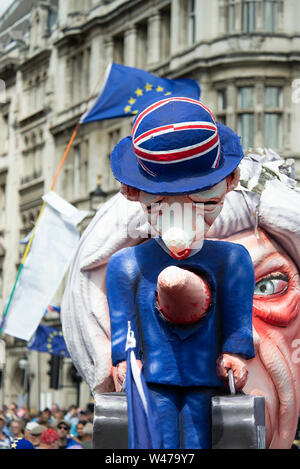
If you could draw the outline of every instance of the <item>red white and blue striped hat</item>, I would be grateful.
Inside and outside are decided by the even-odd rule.
[[[138,114],[133,124],[132,135],[122,140],[114,149],[111,156],[111,164],[113,173],[116,179],[125,184],[153,194],[176,194],[189,193],[207,189],[221,181],[237,167],[243,156],[243,152],[239,137],[229,128],[221,124],[217,124],[210,110],[199,101],[183,97],[173,97],[155,102]]]

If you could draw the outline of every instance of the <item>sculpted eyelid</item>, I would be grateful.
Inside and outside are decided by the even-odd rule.
[[[258,279],[257,278],[256,283],[260,282],[262,280],[282,280],[288,282],[289,282],[290,279],[288,275],[284,272],[273,271],[273,272],[267,274],[262,276]]]
[[[262,279],[271,275],[283,275],[287,276],[290,281],[297,273],[297,270],[292,261],[288,261],[283,257],[278,258],[278,255],[271,254],[266,258],[261,260],[257,259],[257,262],[255,262],[255,257],[253,260],[254,262],[256,282],[260,281]]]

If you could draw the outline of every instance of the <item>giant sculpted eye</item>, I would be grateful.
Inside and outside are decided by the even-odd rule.
[[[270,324],[283,327],[288,325],[297,315],[299,311],[299,275],[290,262],[290,265],[286,264],[282,264],[280,270],[268,271],[266,268],[265,272],[259,272],[255,287],[253,301],[253,310],[254,316]]]
[[[257,282],[255,286],[254,295],[260,296],[264,296],[277,295],[285,292],[288,287],[288,276],[281,274],[274,275],[266,277]]]

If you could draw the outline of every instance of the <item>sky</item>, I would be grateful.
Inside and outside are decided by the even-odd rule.
[[[13,3],[13,0],[0,0],[0,16],[4,13],[7,8]]]

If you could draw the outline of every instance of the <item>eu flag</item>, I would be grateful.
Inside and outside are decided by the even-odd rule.
[[[40,324],[35,333],[31,339],[28,344],[28,349],[37,351],[42,352],[47,352],[51,354],[56,355],[68,357],[70,356],[67,349],[63,334],[61,330],[57,328],[41,325]]]
[[[103,89],[92,108],[83,115],[80,123],[85,123],[120,117],[125,117],[137,114],[142,109],[158,99],[162,99],[173,96],[183,96],[198,100],[200,97],[200,88],[198,84],[195,80],[183,78],[179,79],[173,79],[161,78],[143,70],[114,63],[112,63],[107,70],[106,79]]]
[[[133,331],[130,330],[130,325],[129,323],[126,348],[127,352],[126,383],[127,408],[128,412],[128,449],[160,449],[162,444],[161,442],[160,427],[157,420],[157,415],[155,410],[152,406],[149,397],[147,386],[140,367],[138,366],[134,350],[136,343]]]

